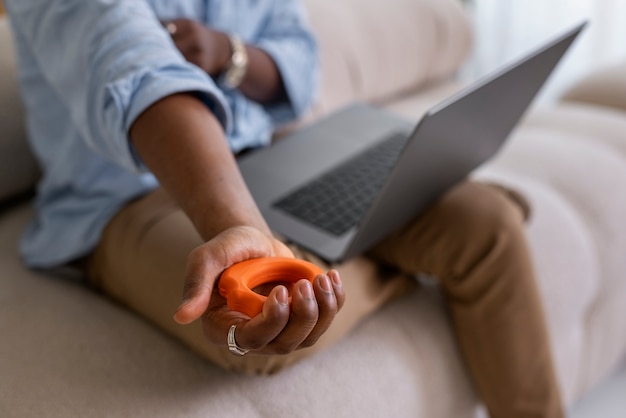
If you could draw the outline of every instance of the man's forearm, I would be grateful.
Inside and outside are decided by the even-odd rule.
[[[286,92],[278,69],[275,63],[269,55],[264,51],[258,48],[251,46],[247,46],[249,65],[245,78],[239,88],[242,93],[251,100],[261,103],[268,103],[280,101],[286,98]]]
[[[175,199],[191,219],[205,241],[210,239],[227,228],[240,225],[254,226],[269,235],[270,231],[249,192],[240,174],[235,159],[228,146],[222,128],[217,120],[204,104],[190,94],[180,94],[167,97],[156,103],[139,116],[131,128],[130,137],[135,150],[146,165],[156,176],[164,189]]]

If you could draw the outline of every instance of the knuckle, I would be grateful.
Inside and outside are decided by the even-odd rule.
[[[199,286],[199,284],[194,280],[189,280],[184,283],[183,288],[183,292],[184,294],[188,294],[194,292]]]
[[[280,355],[286,355],[291,353],[297,348],[293,345],[279,345],[274,348],[274,350],[275,354]]]
[[[267,309],[265,313],[265,322],[275,324],[280,323],[282,324],[286,319],[286,313],[284,313],[281,309],[272,307],[274,308],[270,309]]]
[[[314,346],[317,341],[318,341],[319,337],[317,336],[313,337],[309,337],[302,342],[300,346],[303,348],[308,348]]]
[[[312,329],[316,326],[318,322],[318,318],[317,315],[313,318],[308,318],[303,320],[302,323],[303,328],[308,329]]]
[[[251,350],[259,350],[265,347],[265,344],[258,340],[253,340],[245,343],[246,347],[247,348]]]
[[[346,298],[345,293],[344,294],[343,292],[336,295],[337,311],[338,311],[342,308],[345,303]]]
[[[338,304],[338,300],[333,296],[327,298],[319,303],[319,307],[320,311],[322,311],[327,314],[334,314],[337,312]]]
[[[299,324],[301,328],[309,329],[313,328],[317,323],[319,319],[319,312],[316,306],[315,307],[308,309],[304,312],[300,312],[296,313],[294,311],[294,316],[296,317]]]
[[[317,309],[304,312],[293,312],[289,322],[299,329],[302,330],[312,330],[317,324],[319,320],[319,317]]]
[[[302,303],[294,304],[293,310],[293,314],[299,321],[308,322],[316,322],[318,318],[320,309],[319,304],[312,301],[308,303]]]
[[[190,33],[196,36],[200,34],[202,29],[201,25],[198,23],[194,21],[190,21],[189,24],[189,29]]]
[[[193,249],[188,255],[187,258],[187,266],[190,268],[196,268],[203,265],[204,263],[205,257],[200,247]]]

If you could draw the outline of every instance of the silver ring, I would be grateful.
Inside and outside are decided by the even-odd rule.
[[[167,23],[166,26],[165,25],[167,32],[172,36],[176,34],[177,30],[177,26],[175,23],[171,22]]]
[[[244,349],[238,346],[235,340],[235,335],[236,325],[234,324],[230,327],[227,338],[228,348],[230,352],[236,355],[242,356],[246,354],[251,350],[247,349]]]

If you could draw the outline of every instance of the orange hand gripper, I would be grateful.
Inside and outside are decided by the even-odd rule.
[[[241,312],[251,317],[255,316],[260,313],[267,297],[254,292],[253,289],[263,284],[275,282],[282,282],[295,283],[302,279],[306,279],[312,282],[317,275],[324,273],[321,268],[307,261],[290,258],[266,257],[247,260],[236,264],[230,267],[223,272],[218,284],[219,294],[226,298],[229,309]]]

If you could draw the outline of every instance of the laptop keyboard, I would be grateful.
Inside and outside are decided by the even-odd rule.
[[[337,236],[341,235],[359,223],[367,211],[377,194],[384,184],[399,155],[408,139],[407,133],[394,133],[379,143],[354,156],[346,162],[310,182],[277,201],[274,206],[310,224]]]

